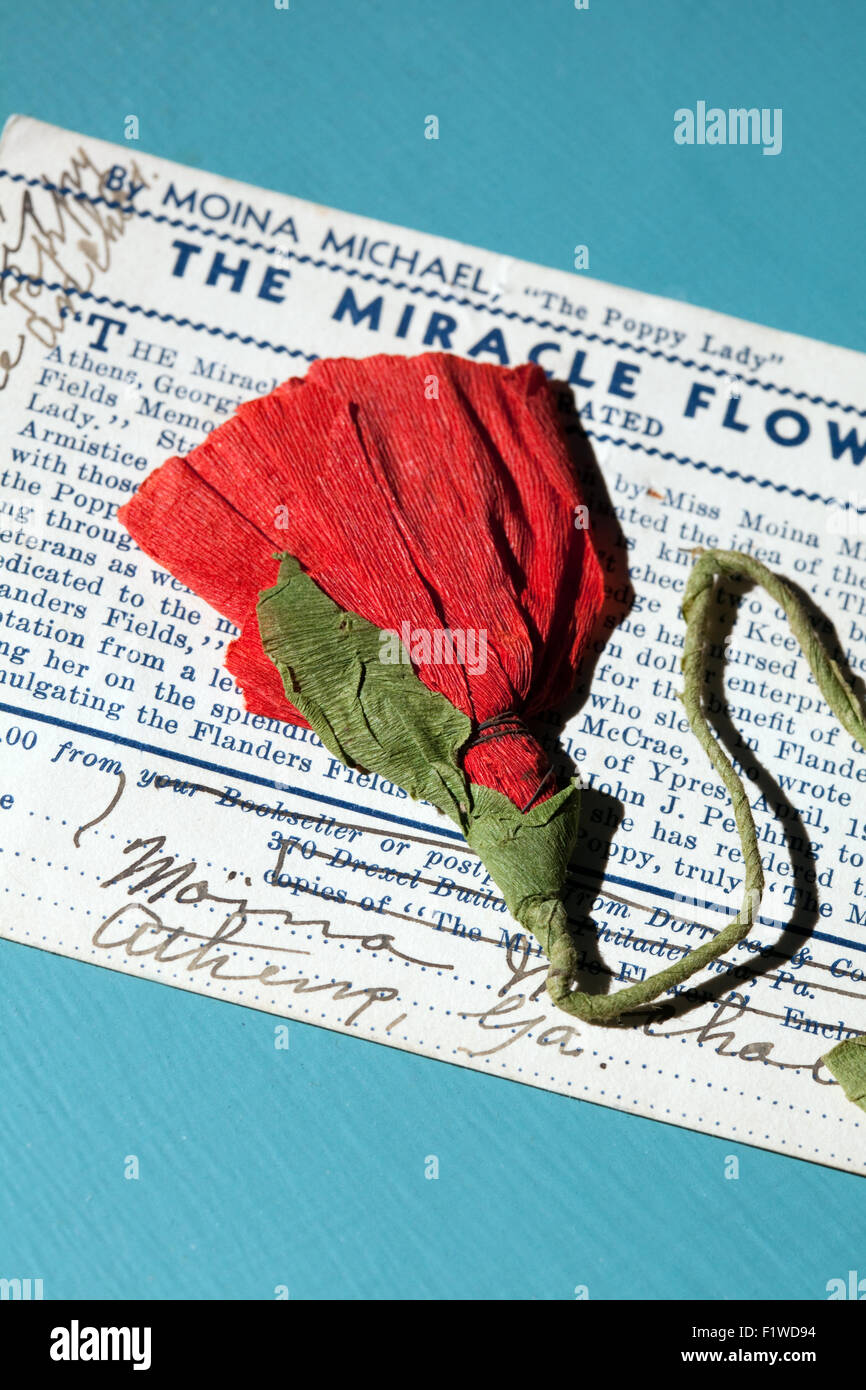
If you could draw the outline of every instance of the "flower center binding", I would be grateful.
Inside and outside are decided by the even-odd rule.
[[[464,756],[472,747],[504,737],[514,736],[534,741],[533,736],[521,715],[512,709],[508,709],[499,714],[477,724],[473,733],[464,748]],[[524,814],[530,810],[554,776],[554,768],[550,766],[530,800],[520,808]]]

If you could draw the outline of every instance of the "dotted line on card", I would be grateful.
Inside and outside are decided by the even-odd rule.
[[[89,300],[96,304],[104,304],[149,318],[202,332],[229,340],[236,340],[245,345],[251,345],[293,357],[299,357],[310,363],[318,359],[316,354],[308,354],[303,351],[240,333],[175,315],[169,312],[162,312],[105,295],[98,295],[91,291],[45,281],[40,278],[26,275],[12,269],[0,271],[0,281],[10,276],[20,283],[26,283],[70,295],[76,295],[83,300]]]

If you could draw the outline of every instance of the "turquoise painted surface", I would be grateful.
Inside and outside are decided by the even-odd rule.
[[[5,943],[0,943],[0,1275],[43,1278],[46,1297],[269,1298],[284,1283],[293,1297],[571,1298],[580,1283],[596,1298],[824,1298],[827,1280],[864,1265],[866,1187],[860,1179],[292,1023],[290,1051],[274,1051],[272,1018]],[[140,149],[298,195],[570,270],[575,243],[589,245],[592,275],[866,350],[861,251],[866,194],[861,165],[866,123],[861,59],[866,21],[856,1],[764,0],[602,4],[577,12],[570,0],[292,0],[286,12],[262,0],[218,6],[177,0],[1,4],[0,119],[14,110],[118,142],[128,113],[140,116]],[[672,141],[672,111],[697,102],[784,108],[783,153],[772,159],[751,148],[679,149]],[[127,1153],[140,1156],[140,1181],[122,1178]],[[440,140],[423,140],[426,115],[440,117]],[[724,1180],[725,1155],[740,1157],[740,1180]],[[424,1181],[424,1159],[439,1156],[440,1180]]]

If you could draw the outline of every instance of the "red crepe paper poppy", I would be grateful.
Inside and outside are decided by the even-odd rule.
[[[226,662],[252,713],[304,725],[307,721],[287,698],[276,668],[263,651],[256,612],[259,594],[277,579],[275,548],[294,554],[305,572],[341,607],[397,634],[451,632],[483,635],[485,666],[437,660],[416,642],[414,668],[422,682],[465,714],[482,733],[464,757],[469,780],[503,793],[520,809],[555,792],[547,755],[521,721],[552,707],[567,694],[603,601],[603,576],[587,528],[579,524],[585,502],[559,422],[555,395],[540,366],[509,369],[439,354],[314,361],[304,379],[289,379],[267,396],[249,401],[184,459],[173,458],[147,478],[119,516],[140,546],[238,627],[242,634],[228,649]],[[507,711],[519,713],[508,734],[490,723]]]

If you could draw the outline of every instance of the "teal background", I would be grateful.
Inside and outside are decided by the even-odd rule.
[[[266,1298],[284,1283],[293,1297],[570,1299],[582,1283],[594,1298],[824,1298],[827,1280],[866,1268],[862,1179],[293,1023],[289,1052],[275,1052],[272,1017],[0,942],[0,1276],[43,1277],[46,1297]],[[861,243],[866,205],[863,55],[866,20],[860,0],[626,0],[575,11],[572,0],[298,0],[282,12],[268,0],[229,3],[1,0],[0,119],[15,111],[120,143],[127,114],[140,116],[139,149],[289,193],[570,271],[575,243],[589,245],[591,275],[866,350]],[[771,159],[755,148],[683,148],[673,145],[673,110],[705,98],[709,105],[783,107],[783,153]],[[142,1165],[138,1183],[123,1180],[123,1159],[134,1152]],[[424,1180],[425,1155],[439,1155],[440,1180]],[[725,1155],[740,1157],[740,1180],[724,1180]],[[440,140],[422,138],[426,115],[439,116]]]

